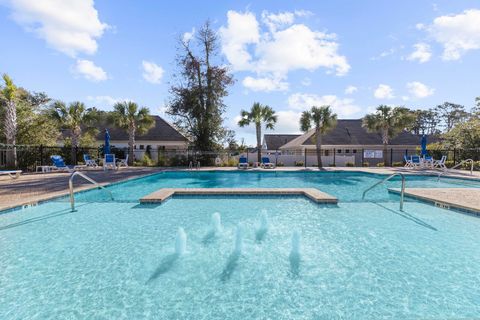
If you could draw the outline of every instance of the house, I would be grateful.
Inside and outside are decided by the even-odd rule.
[[[383,147],[382,138],[380,133],[369,133],[362,125],[362,119],[341,119],[337,121],[337,126],[322,137],[322,160],[325,165],[343,165],[350,163],[360,166],[367,162],[371,165],[375,165],[383,161]],[[264,148],[266,153],[270,150],[280,150],[277,161],[281,161],[288,165],[293,161],[298,163],[300,161],[316,164],[315,128],[302,135],[279,135],[269,134],[264,136]],[[402,132],[391,140],[388,149],[388,156],[392,162],[398,162],[403,161],[404,154],[415,154],[420,146],[420,141],[421,137],[408,132]],[[439,139],[430,137],[429,142],[437,141]],[[288,142],[282,144],[283,140]]]
[[[169,123],[159,116],[153,116],[155,124],[147,133],[140,135],[136,134],[134,149],[136,158],[141,159],[147,150],[151,153],[154,158],[158,151],[159,152],[167,150],[171,151],[176,150],[187,150],[190,141]],[[109,130],[110,138],[110,145],[118,148],[128,148],[128,142],[129,138],[127,130],[108,125],[105,127]],[[104,130],[101,130],[96,138],[99,145],[104,144]]]
[[[280,147],[301,136],[300,134],[264,134],[262,146],[263,152],[270,154],[278,152],[280,152]]]

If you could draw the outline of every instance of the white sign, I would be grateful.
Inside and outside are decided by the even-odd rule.
[[[364,150],[364,158],[368,158],[372,159],[374,158],[379,159],[383,158],[383,151],[381,150]]]

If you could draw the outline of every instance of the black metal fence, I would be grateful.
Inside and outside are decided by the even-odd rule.
[[[133,149],[134,164],[144,166],[181,167],[196,166],[198,162],[202,166],[236,166],[240,156],[247,157],[249,163],[253,165],[258,161],[256,150],[233,150],[211,151],[200,151],[192,149],[158,149],[148,148],[146,149]],[[50,155],[61,155],[67,164],[81,164],[83,160],[83,155],[88,154],[91,158],[96,159],[100,162],[103,156],[103,147],[91,148],[80,147],[73,149],[68,146],[15,146],[17,157],[17,168],[26,171],[36,171],[37,167],[44,165],[51,165]],[[380,148],[338,148],[322,149],[322,166],[353,167],[369,167],[384,166],[384,150]],[[263,150],[262,155],[280,167],[284,166],[313,167],[318,165],[317,157],[315,148],[303,151]],[[451,167],[466,159],[474,159],[476,171],[480,169],[480,148],[477,149],[429,150],[429,154],[435,159],[440,159],[443,155],[447,156],[446,167]],[[404,157],[420,153],[419,149],[414,147],[409,149],[387,148],[387,165],[394,166],[404,166]],[[8,154],[12,152],[13,146],[0,144],[0,169],[13,169],[7,162]],[[120,148],[112,147],[110,152],[115,154],[117,158],[124,159],[129,152],[128,148]]]

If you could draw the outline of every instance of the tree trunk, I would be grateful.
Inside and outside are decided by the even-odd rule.
[[[129,129],[129,133],[128,152],[129,156],[128,163],[129,165],[133,165],[134,159],[134,151],[135,139],[135,135],[136,129],[134,125],[132,125]]]
[[[388,157],[388,148],[387,148],[389,140],[388,137],[388,130],[384,130],[383,135],[382,133],[383,147],[383,153],[384,165],[385,167],[389,166]]]
[[[6,157],[7,166],[11,168],[17,168],[17,160],[16,145],[17,123],[16,106],[13,101],[8,101],[6,110],[5,119],[5,135],[7,144],[12,146],[11,148],[7,148],[7,152]]]
[[[256,129],[257,147],[257,161],[261,163],[261,154],[262,150],[261,139],[261,123],[257,123],[256,125]]]
[[[316,148],[317,160],[318,168],[320,169],[324,168],[323,167],[321,156],[321,135],[320,128],[318,127],[316,127],[315,136],[316,134]]]

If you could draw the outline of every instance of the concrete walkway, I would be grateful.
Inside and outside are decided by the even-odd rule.
[[[0,210],[4,210],[22,205],[29,204],[68,194],[68,182],[70,173],[29,174],[22,175],[17,179],[12,179],[8,177],[0,177]],[[151,168],[131,167],[129,168],[123,168],[119,170],[110,170],[105,172],[102,170],[83,170],[87,175],[102,185],[108,184],[114,182],[135,178],[161,171],[159,168]],[[93,188],[92,184],[77,176],[74,181],[75,191]]]

